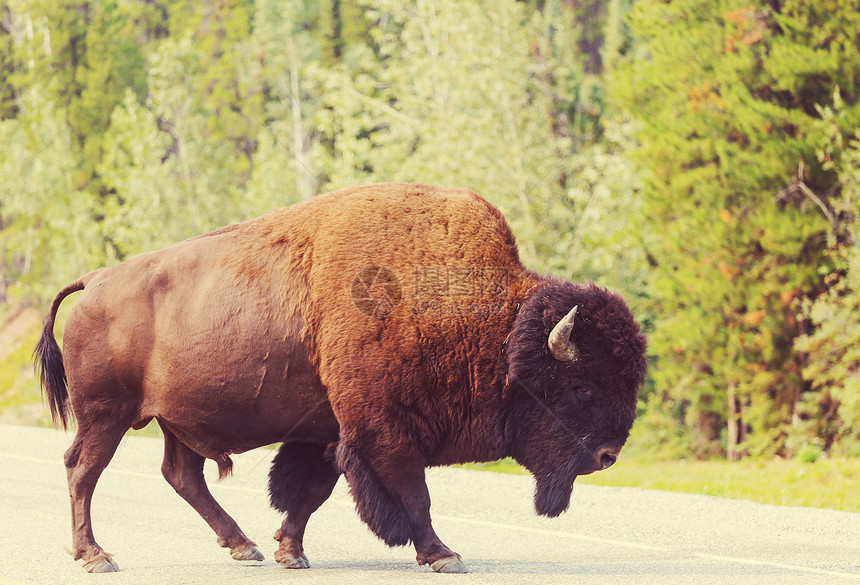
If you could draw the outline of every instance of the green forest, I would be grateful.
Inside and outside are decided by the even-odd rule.
[[[26,310],[44,315],[56,290],[85,272],[339,187],[378,181],[410,181],[472,188],[500,207],[516,234],[523,262],[532,269],[576,281],[590,280],[622,292],[649,335],[650,371],[633,437],[639,448],[665,458],[860,457],[860,199],[860,2],[854,0],[381,0],[0,0],[0,325]],[[11,346],[0,347],[0,407],[40,400],[29,358],[39,326],[36,318]]]

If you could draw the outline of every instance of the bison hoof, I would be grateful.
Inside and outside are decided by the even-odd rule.
[[[287,554],[280,555],[276,554],[275,559],[279,564],[286,568],[293,569],[306,569],[310,568],[309,562],[306,556],[303,554],[298,558],[290,556]]]
[[[101,552],[94,558],[84,562],[83,566],[86,571],[90,573],[102,573],[119,572],[119,566],[108,553]]]
[[[431,567],[435,572],[442,573],[467,573],[468,571],[466,567],[457,556],[450,556],[438,560],[432,563]]]
[[[241,547],[231,549],[230,554],[233,559],[239,561],[264,561],[264,555],[252,544]]]

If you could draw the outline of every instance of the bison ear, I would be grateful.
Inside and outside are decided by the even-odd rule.
[[[548,339],[548,346],[551,356],[557,360],[564,362],[572,362],[576,361],[578,354],[576,347],[571,341],[570,336],[574,325],[574,321],[578,310],[578,306],[574,306],[572,310],[556,324],[550,333]]]

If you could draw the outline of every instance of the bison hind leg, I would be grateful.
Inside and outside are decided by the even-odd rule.
[[[205,458],[180,441],[165,423],[159,420],[164,436],[165,450],[162,465],[162,473],[165,479],[183,499],[191,505],[210,526],[216,534],[218,545],[229,549],[232,559],[242,561],[262,561],[264,558],[255,545],[242,531],[237,524],[214,499],[209,490],[203,474]],[[216,459],[219,465],[219,473],[224,462],[230,462],[229,457],[223,456]]]
[[[382,483],[375,472],[358,451],[357,451],[341,440],[335,451],[336,464],[345,476],[350,486],[350,491],[356,503],[356,508],[360,517],[379,538],[389,546],[405,546],[412,542],[412,533],[409,513],[401,499],[391,494]]]

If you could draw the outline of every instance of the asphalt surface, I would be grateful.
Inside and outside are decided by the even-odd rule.
[[[311,570],[286,570],[272,560],[276,545],[271,536],[282,518],[267,503],[266,478],[273,451],[263,449],[234,457],[234,476],[219,482],[214,464],[206,463],[212,493],[268,558],[262,563],[234,562],[202,519],[160,478],[161,440],[127,437],[96,488],[93,507],[96,540],[119,562],[119,574],[89,575],[66,552],[71,543],[68,495],[62,457],[73,436],[60,431],[0,425],[0,585],[146,584],[391,583],[565,583],[588,584],[637,583],[754,583],[759,584],[860,583],[860,514],[804,508],[775,507],[740,501],[646,490],[576,485],[570,510],[558,519],[539,518],[532,512],[532,478],[456,469],[428,470],[434,525],[442,540],[460,554],[471,572],[466,575],[440,575],[415,563],[413,548],[388,548],[372,534],[358,518],[344,482],[339,483],[331,499],[312,517],[304,543]]]

